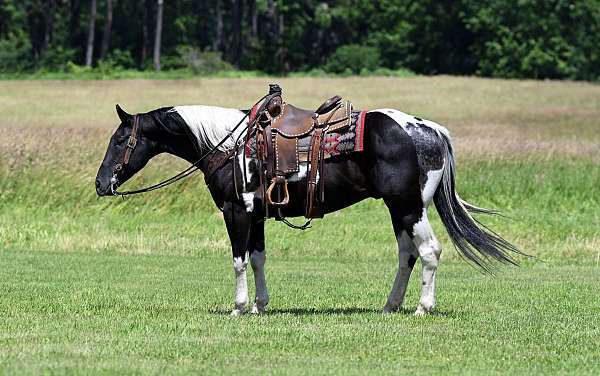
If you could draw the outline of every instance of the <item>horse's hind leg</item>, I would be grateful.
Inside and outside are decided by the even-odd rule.
[[[404,205],[400,205],[400,200],[389,198],[385,200],[390,210],[399,248],[399,267],[395,282],[383,312],[389,312],[400,307],[412,269],[418,255],[422,263],[422,287],[420,301],[414,315],[423,315],[431,311],[435,305],[435,276],[441,253],[441,247],[434,234],[428,219],[426,207],[419,205],[417,200],[404,200]],[[413,202],[412,206],[407,206],[406,202]]]
[[[404,229],[403,230],[402,218],[400,218],[399,212],[390,205],[390,212],[393,226],[398,246],[398,270],[390,293],[383,309],[384,314],[398,310],[402,306],[408,282],[415,263],[418,257],[418,253],[413,242]]]
[[[422,290],[419,304],[414,315],[423,315],[431,311],[435,305],[435,277],[441,253],[441,247],[433,232],[432,228],[429,222],[426,209],[423,209],[421,217],[412,227],[412,239],[418,251],[422,264]]]

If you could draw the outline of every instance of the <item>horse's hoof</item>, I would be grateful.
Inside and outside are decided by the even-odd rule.
[[[398,311],[398,307],[394,307],[387,304],[383,307],[382,313],[385,314],[393,313],[397,311]]]
[[[230,315],[230,316],[234,317],[238,317],[243,315],[245,313],[244,310],[240,309],[233,309]]]
[[[264,306],[262,307],[258,305],[255,303],[252,308],[251,313],[254,314],[263,314],[265,312],[266,308]]]
[[[419,305],[414,313],[414,316],[417,317],[421,317],[425,316],[430,312],[426,310],[421,306]]]

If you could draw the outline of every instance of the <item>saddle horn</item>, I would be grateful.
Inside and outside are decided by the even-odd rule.
[[[332,97],[326,101],[320,106],[319,106],[315,112],[316,114],[321,115],[329,112],[339,105],[342,100],[342,96],[337,95],[333,97]]]

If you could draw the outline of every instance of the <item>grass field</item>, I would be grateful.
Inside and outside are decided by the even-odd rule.
[[[386,209],[380,201],[369,200],[325,218],[307,232],[299,233],[274,222],[267,225],[267,278],[272,298],[266,316],[228,317],[233,301],[233,274],[228,241],[220,213],[214,208],[199,176],[159,192],[127,199],[98,199],[92,182],[117,119],[113,104],[119,103],[132,113],[168,105],[197,103],[246,108],[265,91],[269,78],[172,81],[0,81],[0,374],[81,373],[232,373],[349,374],[448,373],[453,374],[600,373],[600,86],[585,83],[518,81],[444,77],[385,78],[372,77],[337,79],[296,78],[278,79],[290,102],[311,108],[336,92],[352,99],[357,108],[392,107],[446,124],[455,139],[459,194],[475,204],[502,209],[511,219],[483,218],[484,222],[537,258],[524,259],[520,268],[500,268],[495,278],[483,275],[458,258],[436,216],[433,224],[444,248],[438,276],[438,303],[436,313],[423,319],[411,316],[419,296],[419,269],[415,270],[402,313],[380,315],[395,274],[396,247]],[[130,186],[137,186],[167,176],[186,164],[167,156],[159,156]]]

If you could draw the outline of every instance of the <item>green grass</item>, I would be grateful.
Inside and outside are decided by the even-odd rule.
[[[489,80],[445,77],[375,78],[246,78],[239,80],[216,78],[185,81],[0,81],[0,374],[128,374],[139,373],[366,374],[600,374],[600,232],[599,86],[581,83]],[[316,222],[311,230],[299,233],[271,220],[267,225],[267,280],[272,298],[265,316],[228,317],[233,304],[233,271],[228,240],[220,213],[214,208],[200,175],[161,191],[125,199],[95,197],[94,176],[115,123],[114,102],[122,102],[133,112],[175,103],[200,103],[242,107],[264,92],[266,82],[280,81],[291,101],[308,108],[335,90],[354,100],[359,108],[395,107],[447,124],[454,137],[457,160],[457,183],[460,196],[478,205],[497,208],[511,218],[481,217],[487,224],[535,258],[521,260],[521,268],[499,268],[495,278],[484,275],[460,259],[432,209],[433,226],[444,247],[437,283],[438,303],[435,314],[421,319],[412,316],[420,292],[419,265],[412,278],[402,313],[380,315],[395,274],[396,246],[387,211],[381,201],[367,200]],[[165,178],[186,165],[161,155],[128,185],[133,188]]]
[[[331,258],[294,256],[270,258],[268,274],[272,297],[269,313],[263,317],[248,316],[237,319],[229,317],[232,281],[229,256],[203,253],[177,256],[152,255],[145,256],[81,252],[68,253],[0,252],[0,313],[4,319],[0,322],[0,371],[8,374],[77,373],[231,373],[235,372],[303,374],[359,374],[436,373],[453,374],[560,373],[597,374],[600,361],[599,327],[595,323],[600,313],[597,291],[600,277],[594,265],[548,266],[538,264],[522,269],[508,269],[496,279],[483,276],[461,262],[443,264],[438,277],[439,305],[435,314],[425,318],[414,318],[409,309],[417,302],[418,280],[412,280],[407,298],[407,310],[394,315],[383,315],[379,312],[393,277],[394,256],[390,253],[383,259],[364,257]]]
[[[82,249],[93,252],[106,251],[165,254],[194,252],[198,248],[217,248],[217,252],[228,253],[229,247],[223,222],[199,176],[191,178],[180,185],[149,194],[122,199],[96,197],[93,185],[93,174],[81,175],[66,166],[62,176],[51,174],[44,168],[32,167],[21,169],[10,178],[0,180],[0,247],[25,251],[32,249],[48,251]],[[541,161],[535,158],[513,160],[459,161],[457,168],[457,185],[462,198],[481,206],[500,209],[507,217],[480,217],[484,222],[516,244],[527,253],[550,263],[583,260],[595,261],[600,254],[600,169],[593,163],[582,159]],[[303,255],[346,256],[353,252],[376,257],[389,253],[395,248],[388,212],[381,201],[368,200],[315,222],[311,231],[298,232],[276,223],[269,223],[267,229],[270,243],[281,258],[290,254]],[[431,210],[435,231],[446,247],[443,258],[457,258],[435,211]],[[141,186],[167,175],[159,161],[148,173],[132,182],[130,186]]]

